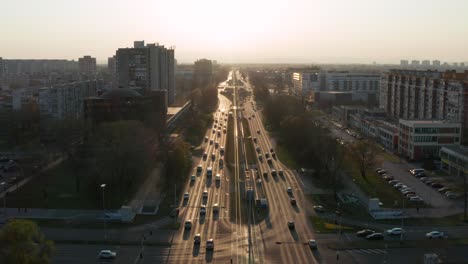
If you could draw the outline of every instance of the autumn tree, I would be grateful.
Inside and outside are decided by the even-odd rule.
[[[52,241],[46,239],[34,222],[27,220],[13,220],[3,227],[0,231],[0,263],[9,264],[44,264],[51,263],[51,258],[54,253],[54,245]]]

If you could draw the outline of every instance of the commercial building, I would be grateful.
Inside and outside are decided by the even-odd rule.
[[[435,120],[409,120],[399,119],[399,129],[398,152],[401,155],[411,160],[420,160],[426,157],[437,157],[442,146],[456,146],[460,144],[461,136],[461,123],[450,123],[445,121]]]
[[[462,146],[451,146],[447,147],[442,147],[440,150],[439,156],[441,159],[441,169],[453,176],[462,176],[460,177],[468,176],[468,147]]]
[[[463,124],[463,128],[468,126],[468,70],[462,73],[458,73],[454,71],[441,72],[437,71],[397,70],[391,70],[382,75],[380,87],[380,107],[386,111],[388,116],[395,118],[426,120],[445,120]]]
[[[145,46],[144,41],[134,41],[134,48],[122,48],[117,50],[116,55],[116,74],[118,87],[128,89],[142,89],[146,94],[154,91],[166,91],[169,105],[173,102],[175,97],[174,49],[167,49],[159,44],[148,44]]]
[[[78,59],[78,61],[79,69],[80,73],[91,76],[94,76],[96,73],[96,58],[94,58],[90,56],[85,56],[83,57]]]
[[[47,119],[60,120],[68,118],[75,119],[79,119],[83,117],[83,102],[85,98],[96,95],[98,91],[102,89],[103,83],[99,80],[91,80],[87,81],[83,81],[68,83],[54,85],[50,87],[39,89],[38,97],[39,109],[41,117]]]

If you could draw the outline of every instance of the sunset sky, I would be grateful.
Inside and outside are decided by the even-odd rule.
[[[258,0],[239,0],[235,1],[215,0],[78,0],[2,0],[0,6],[2,15],[0,19],[0,56],[6,59],[23,58],[53,58],[76,59],[84,55],[97,57],[98,62],[104,62],[120,47],[132,47],[134,39],[160,43],[166,46],[175,46],[177,60],[182,63],[205,57],[223,62],[360,63],[398,63],[400,59],[437,59],[450,62],[468,61],[468,0]]]

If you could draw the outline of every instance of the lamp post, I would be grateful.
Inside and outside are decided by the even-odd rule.
[[[106,185],[107,184],[101,184],[100,187],[102,191],[102,199],[103,215],[104,231],[104,240],[107,241],[106,223],[105,206],[104,193]]]

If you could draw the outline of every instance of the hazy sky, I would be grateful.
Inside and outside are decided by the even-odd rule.
[[[204,57],[224,62],[243,62],[360,63],[397,63],[401,59],[439,59],[443,61],[468,61],[468,0],[233,0],[37,0],[0,0],[0,58],[57,58],[76,59],[84,55],[92,55],[102,62],[115,53],[116,48],[133,46],[133,40],[143,40],[176,47],[176,57],[179,62],[191,62],[198,58]]]

